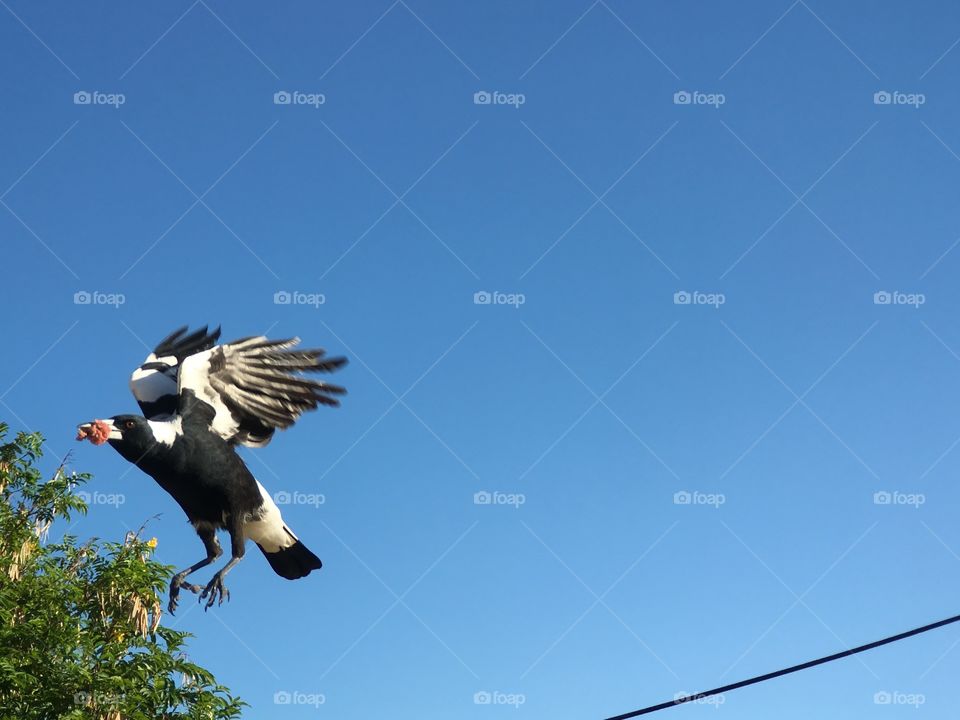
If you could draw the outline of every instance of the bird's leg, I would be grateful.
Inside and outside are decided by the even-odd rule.
[[[217,600],[219,593],[219,605],[225,600],[229,600],[230,595],[223,581],[227,573],[243,558],[245,551],[245,540],[242,529],[242,523],[235,520],[230,523],[229,531],[231,539],[231,558],[225,566],[215,573],[211,580],[200,595],[199,600],[207,599],[205,610],[209,609]],[[235,517],[240,515],[236,512]]]
[[[172,616],[179,602],[178,598],[181,587],[185,587],[194,593],[198,593],[202,590],[201,586],[184,582],[186,577],[192,573],[210,564],[223,553],[216,538],[215,531],[212,527],[203,526],[197,530],[204,545],[207,554],[205,558],[178,573],[170,581],[168,611]]]

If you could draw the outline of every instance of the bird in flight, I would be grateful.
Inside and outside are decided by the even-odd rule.
[[[207,326],[190,334],[185,326],[167,336],[132,374],[129,385],[144,415],[123,414],[78,425],[77,441],[88,439],[95,445],[110,444],[119,454],[149,475],[180,504],[203,543],[207,556],[172,577],[167,610],[175,612],[181,587],[198,594],[207,608],[230,597],[223,578],[244,556],[246,539],[254,540],[277,575],[293,580],[323,566],[320,560],[287,527],[273,498],[253,476],[237,453],[235,446],[262,447],[269,443],[276,429],[290,428],[302,413],[322,405],[339,406],[338,396],[346,392],[344,388],[307,377],[303,373],[334,372],[347,363],[344,357],[326,358],[323,349],[295,349],[300,339],[270,340],[260,335],[218,345],[220,328],[208,333]],[[203,588],[185,581],[190,574],[211,564],[223,553],[215,532],[225,529],[230,535],[231,558]]]

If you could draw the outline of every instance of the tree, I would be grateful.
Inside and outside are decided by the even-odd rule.
[[[81,543],[70,534],[53,543],[45,540],[53,525],[87,509],[75,489],[90,479],[88,475],[68,473],[62,465],[46,482],[36,466],[44,439],[37,433],[21,433],[7,443],[8,427],[0,422],[0,717],[22,720],[145,720],[170,719],[225,720],[239,717],[243,703],[216,682],[211,673],[186,659],[183,646],[190,634],[163,627],[161,598],[173,569],[152,559],[156,539],[143,540],[138,533],[129,533],[121,543],[94,539]]]

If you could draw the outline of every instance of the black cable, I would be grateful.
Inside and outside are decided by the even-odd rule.
[[[665,709],[772,679],[812,667],[834,661],[939,628],[960,621],[960,614],[949,618],[920,627],[870,643],[817,659],[706,691],[685,696],[666,702],[607,718],[605,720],[625,720]]]

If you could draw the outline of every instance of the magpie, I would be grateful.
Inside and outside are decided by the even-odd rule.
[[[175,613],[182,587],[207,600],[205,609],[230,597],[223,578],[244,557],[246,539],[254,540],[277,575],[291,580],[306,576],[323,564],[285,524],[278,508],[267,490],[256,480],[237,453],[236,446],[261,447],[269,443],[276,429],[290,428],[301,414],[322,405],[337,407],[345,388],[306,377],[303,373],[336,371],[348,362],[344,357],[327,358],[323,349],[294,349],[300,339],[270,340],[260,335],[218,345],[220,327],[209,333],[206,326],[191,334],[184,326],[162,340],[130,377],[130,387],[144,415],[123,414],[78,425],[77,441],[88,439],[95,445],[110,444],[120,455],[150,476],[181,506],[203,543],[206,557],[174,575],[170,583],[168,612]],[[226,529],[231,539],[231,558],[203,588],[185,581],[190,574],[213,563],[223,553],[215,532]]]

